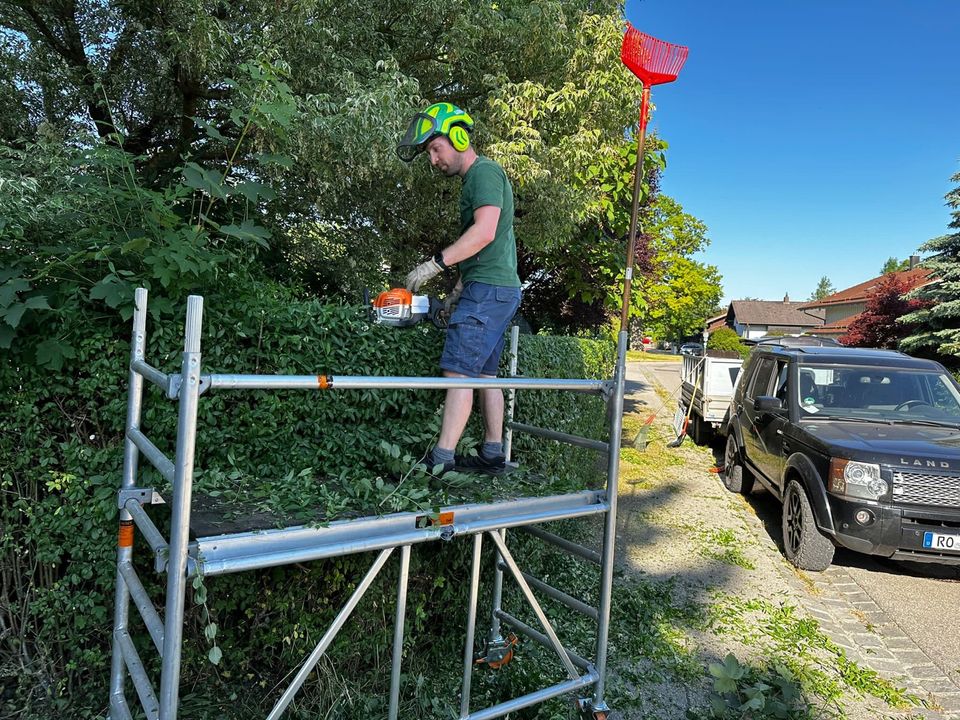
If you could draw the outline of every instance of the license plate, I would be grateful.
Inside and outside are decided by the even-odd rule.
[[[960,535],[943,534],[930,531],[925,531],[923,539],[923,546],[925,549],[954,551],[960,551]]]

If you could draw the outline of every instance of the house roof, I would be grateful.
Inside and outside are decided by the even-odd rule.
[[[865,301],[885,275],[881,275],[813,302],[803,303],[803,308],[810,309]],[[925,268],[915,268],[910,270],[900,271],[894,274],[907,283],[911,290],[926,284],[932,281],[930,270]]]
[[[849,317],[841,319],[832,323],[816,327],[812,334],[830,336],[845,334],[848,330],[850,323],[860,315],[854,315]]]
[[[707,323],[707,332],[712,332],[721,328],[727,326],[727,315],[722,315],[718,318],[711,318]]]
[[[823,324],[825,311],[821,310],[804,311],[805,302],[747,300],[735,300],[730,303],[727,315],[728,320],[744,325],[772,325],[790,327],[817,327]]]
[[[708,318],[705,321],[705,328],[707,332],[712,332],[721,327],[726,327],[726,322],[727,312],[719,315]]]

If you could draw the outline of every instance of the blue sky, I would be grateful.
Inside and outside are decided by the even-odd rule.
[[[649,124],[670,143],[662,189],[708,225],[711,247],[698,258],[717,265],[723,276],[724,302],[741,297],[806,299],[824,274],[840,289],[876,276],[887,257],[906,258],[925,240],[946,233],[950,215],[943,198],[960,163],[960,2],[951,0],[627,0],[626,16],[639,30],[691,49],[678,81],[651,89],[656,110]]]

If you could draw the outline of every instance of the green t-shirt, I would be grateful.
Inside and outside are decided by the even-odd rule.
[[[517,272],[517,257],[515,236],[513,228],[514,210],[513,193],[508,179],[503,169],[494,161],[479,155],[463,178],[460,202],[461,236],[474,222],[474,210],[484,206],[496,206],[501,210],[494,239],[477,254],[460,262],[459,268],[463,282],[476,281],[499,286],[517,287],[521,285]]]

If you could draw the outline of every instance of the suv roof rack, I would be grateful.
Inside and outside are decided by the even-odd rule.
[[[756,342],[757,345],[776,345],[784,347],[844,347],[839,343],[831,338],[815,336],[776,336],[760,338]]]

